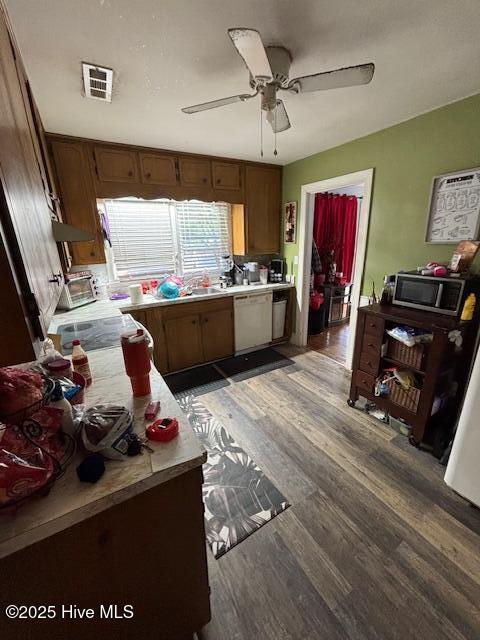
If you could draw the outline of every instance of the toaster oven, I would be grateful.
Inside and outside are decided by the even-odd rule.
[[[93,277],[91,273],[81,272],[83,273],[73,273],[65,275],[65,280],[61,294],[57,305],[57,309],[62,309],[69,310],[96,301],[97,297],[96,290],[93,281]]]

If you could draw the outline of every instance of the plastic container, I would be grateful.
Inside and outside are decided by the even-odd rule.
[[[45,365],[48,371],[49,377],[54,379],[63,378],[67,378],[72,379],[73,370],[72,369],[72,364],[69,360],[62,358],[58,358],[49,362]]]
[[[73,371],[72,378],[73,382],[81,388],[69,399],[70,404],[73,405],[79,404],[83,404],[86,384],[86,380],[83,375],[82,375],[76,371]]]
[[[129,333],[122,335],[121,340],[126,372],[130,379],[134,396],[139,397],[151,394],[150,377],[151,361],[148,346],[147,337],[142,329],[137,329],[136,333]]]
[[[268,268],[264,267],[261,267],[259,271],[260,281],[262,285],[266,285],[268,282]]]
[[[72,359],[73,369],[80,374],[85,378],[86,384],[88,387],[92,382],[92,377],[87,354],[81,346],[80,340],[76,339],[72,341],[73,348],[72,353]]]
[[[474,293],[470,293],[465,302],[463,308],[461,316],[461,321],[470,321],[472,320],[476,304],[476,297]]]
[[[75,436],[75,429],[72,412],[72,407],[68,400],[65,399],[60,382],[57,380],[55,383],[55,387],[49,404],[53,407],[62,410],[63,412],[61,420],[61,427],[64,432],[72,436]]]
[[[273,301],[273,311],[272,334],[272,339],[276,340],[275,339],[283,337],[285,330],[285,324],[286,312],[287,300]]]

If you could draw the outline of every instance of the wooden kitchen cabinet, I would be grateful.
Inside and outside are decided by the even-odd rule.
[[[204,355],[202,341],[202,335],[199,315],[186,311],[186,313],[177,317],[165,320],[165,336],[168,352],[168,359],[170,371],[175,371],[191,367],[204,362]]]
[[[114,147],[101,147],[95,146],[94,150],[95,168],[99,181],[129,183],[135,183],[139,181],[138,171],[137,154],[131,150]]]
[[[281,168],[252,165],[247,165],[245,173],[245,255],[252,255],[273,254],[280,252],[281,186]]]
[[[162,374],[170,373],[233,355],[234,348],[233,297],[203,301],[189,301],[184,303],[153,307],[143,310],[126,311],[145,326],[152,336],[154,343],[154,358],[156,367]]]
[[[212,164],[212,168],[213,184],[215,189],[238,190],[241,188],[241,169],[240,164],[227,162],[213,161]]]
[[[12,585],[10,589],[4,588],[0,596],[0,605],[3,612],[13,598],[20,603],[41,604],[45,601],[56,608],[57,615],[55,619],[2,620],[2,640],[16,640],[23,637],[32,640],[73,638],[84,640],[97,636],[105,640],[140,638],[144,640],[190,640],[210,619],[209,585],[202,496],[202,467],[198,466],[117,504],[114,499],[106,510],[95,511],[88,517],[54,534],[0,559],[2,586]],[[71,604],[79,608],[92,607],[96,613],[96,618],[60,616],[61,606]],[[101,605],[118,607],[118,617],[102,618],[99,613]],[[134,619],[121,619],[124,604],[133,606]],[[32,580],[33,566],[43,567]],[[48,497],[43,499],[43,509],[48,509]],[[87,487],[79,485],[77,491],[86,491]]]
[[[153,184],[165,186],[176,186],[178,182],[177,175],[177,161],[174,156],[155,154],[139,153],[140,165],[141,181],[146,184]]]
[[[230,356],[234,353],[233,317],[233,313],[230,307],[225,309],[202,313],[200,316],[204,359],[207,362]]]
[[[97,210],[94,186],[88,162],[88,150],[82,142],[52,140],[51,146],[57,177],[60,194],[62,212],[67,223],[94,234],[96,239],[91,242],[71,242],[71,251],[74,264],[83,265],[98,263],[106,263],[99,217]]]
[[[157,369],[163,374],[169,372],[169,366],[167,348],[166,344],[165,329],[163,321],[162,310],[158,308],[145,309],[145,319],[143,323],[152,336],[154,343],[154,361]]]
[[[211,164],[210,159],[198,157],[180,157],[179,162],[180,182],[182,186],[189,187],[211,187],[212,182],[211,177]]]
[[[21,58],[14,41],[10,36],[5,16],[0,2],[0,125],[1,133],[0,156],[1,175],[0,188],[0,274],[2,285],[2,346],[0,361],[2,365],[18,363],[28,353],[32,361],[36,356],[34,348],[45,335],[61,291],[62,280],[61,276],[62,268],[52,230],[52,213],[45,195],[45,167],[41,167],[42,159],[38,151],[39,143],[33,122],[32,108],[25,93],[24,76],[20,76]]]
[[[66,163],[63,169],[57,166],[57,171],[62,173],[64,182],[68,181],[74,190],[78,174],[84,174],[93,185],[87,187],[81,206],[86,210],[80,217],[84,221],[91,218],[91,211],[96,211],[96,200],[131,196],[145,199],[170,198],[178,201],[193,199],[209,202],[213,201],[226,202],[232,204],[232,237],[234,254],[252,256],[278,253],[280,249],[281,189],[281,167],[220,158],[117,144],[50,134],[48,140],[51,147],[60,142],[81,146],[84,155],[78,154],[75,162]],[[74,264],[86,264],[104,261],[102,230],[97,220],[95,248],[82,246],[76,249],[73,258]],[[84,228],[93,232],[94,226]]]

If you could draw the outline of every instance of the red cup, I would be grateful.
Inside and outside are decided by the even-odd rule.
[[[146,336],[143,330],[138,328],[136,332],[124,334],[121,337],[122,348],[126,372],[130,379],[134,396],[138,397],[148,395],[151,393],[150,379],[149,375],[151,367],[151,363]]]

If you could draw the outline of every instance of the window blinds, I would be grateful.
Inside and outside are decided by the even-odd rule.
[[[129,198],[104,201],[110,229],[110,235],[117,274],[120,279],[132,279],[171,273],[187,277],[200,274],[206,269],[210,275],[219,275],[221,271],[220,256],[231,253],[231,232],[230,205],[223,203],[208,203],[197,201],[178,202],[171,200],[161,200],[147,201]]]
[[[230,230],[230,207],[225,203],[207,203],[196,201],[175,202],[176,218],[176,226],[179,250],[178,269],[182,275],[187,276],[202,273],[205,269],[211,274],[219,275],[221,271],[220,256],[231,253]]]
[[[173,273],[175,269],[175,247],[170,205],[168,201],[151,201],[118,199],[105,201],[105,206],[110,228],[110,235],[117,273],[120,279],[138,278],[165,273]]]

